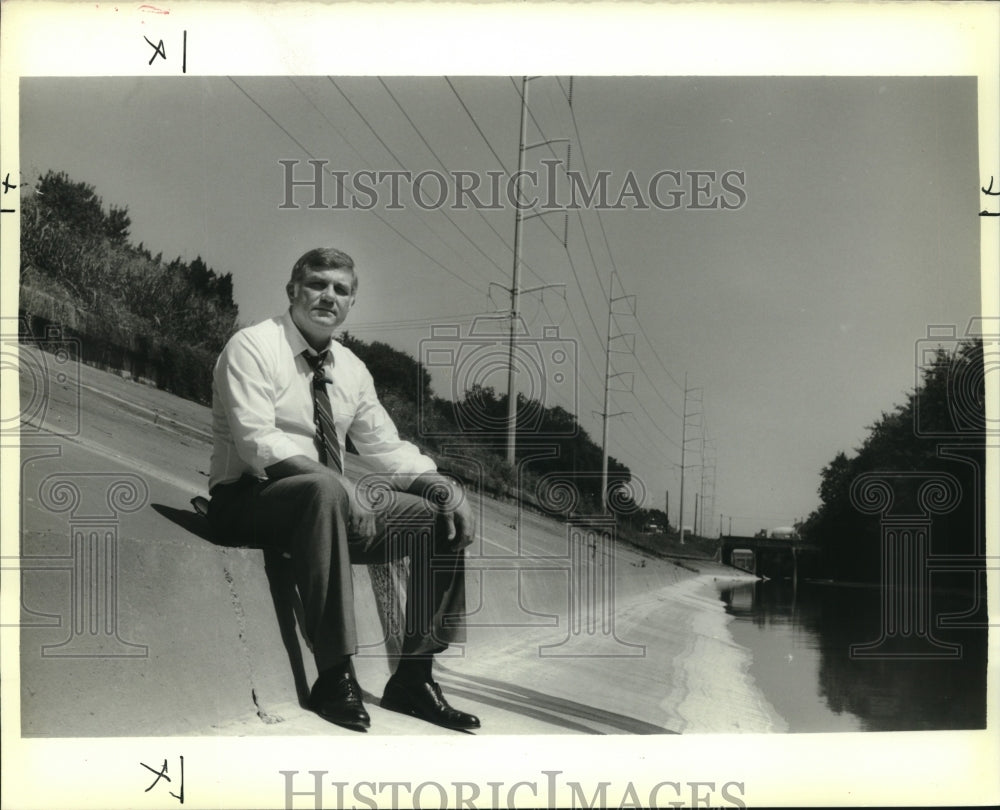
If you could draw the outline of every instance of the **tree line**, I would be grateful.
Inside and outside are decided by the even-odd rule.
[[[601,484],[602,450],[576,420],[575,416],[559,406],[549,406],[518,394],[515,466],[506,462],[507,409],[508,397],[487,386],[475,384],[453,401],[432,393],[431,376],[423,364],[412,356],[377,340],[368,344],[347,332],[339,339],[362,359],[372,373],[380,400],[392,416],[400,432],[436,457],[440,466],[472,483],[479,481],[495,495],[513,494],[545,511],[566,516],[571,512],[591,515],[601,513]],[[609,490],[632,480],[629,468],[611,456],[608,461]],[[619,513],[632,513],[639,509],[624,495],[613,500]]]
[[[112,206],[105,212],[102,200],[92,185],[72,180],[65,172],[47,171],[35,185],[35,194],[22,200],[20,269],[21,309],[26,317],[57,322],[57,314],[71,312],[75,330],[84,338],[84,359],[107,367],[127,367],[135,376],[152,378],[163,389],[206,404],[211,399],[211,369],[214,358],[238,325],[238,308],[233,299],[231,274],[218,275],[199,257],[188,263],[179,258],[164,263],[162,253],[154,257],[142,244],[132,245],[129,240],[131,221],[126,207]]]
[[[876,581],[880,574],[882,520],[925,514],[930,520],[931,554],[985,555],[985,455],[986,433],[983,340],[971,337],[948,349],[940,347],[923,371],[921,381],[902,403],[867,427],[868,435],[851,456],[841,451],[822,469],[819,490],[821,504],[798,528],[804,540],[821,546],[825,573],[834,579],[850,581]],[[889,515],[869,514],[863,507],[855,482],[866,472],[889,478],[892,500]],[[927,492],[920,489],[933,477],[946,477],[957,486],[957,503],[940,515],[928,509]],[[941,583],[947,578],[936,575]]]

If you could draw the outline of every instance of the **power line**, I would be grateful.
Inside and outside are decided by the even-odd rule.
[[[409,171],[401,159],[389,146],[362,112],[333,78],[328,76],[328,80],[344,99],[369,130],[402,170]],[[502,271],[500,265],[483,250],[442,208],[440,212],[448,223],[492,265]],[[392,94],[388,93],[423,141],[423,136]],[[388,87],[382,82],[383,87],[388,91]]]
[[[663,370],[671,381],[679,388],[682,388],[681,384],[676,380],[667,368],[664,362],[657,351],[641,322],[641,320],[637,317],[636,319],[641,333],[649,345],[651,351]]]
[[[570,115],[576,137],[577,144],[580,152],[581,161],[583,165],[585,178],[590,182],[590,174],[586,159],[585,153],[574,108],[569,104]],[[595,211],[605,245],[612,268],[616,270],[614,259],[599,210]]]
[[[584,306],[595,332],[599,336],[599,331],[594,317],[587,302],[589,298],[583,290],[582,283],[571,255],[567,251],[570,267],[583,300]],[[577,209],[577,216],[581,225],[581,231],[589,257],[595,273],[600,284],[600,276],[597,270],[597,264],[581,212]],[[680,447],[678,443],[662,430],[657,421],[653,418],[644,404],[633,392],[634,398],[647,418],[656,430],[673,446]],[[589,169],[587,166],[578,125],[570,104],[571,113],[578,146],[579,146],[584,167],[585,177],[590,181]],[[640,365],[640,370],[649,381],[652,389],[660,398],[670,412],[679,417],[677,411],[660,393]],[[596,213],[608,255],[614,271],[614,262],[608,238],[598,211]],[[544,131],[536,117],[529,110],[529,115],[544,140]],[[633,314],[634,318],[642,331],[647,342],[651,342],[642,325],[639,318]],[[559,81],[559,86],[569,103],[570,98]],[[511,78],[512,86],[520,98],[520,93]],[[558,158],[551,146],[547,145],[553,157]],[[604,298],[603,285],[600,285],[601,293]],[[657,354],[657,360],[662,361]],[[668,370],[668,377],[672,378]],[[588,358],[593,362],[588,353]],[[580,326],[576,324],[578,331]]]
[[[566,254],[573,274],[582,297],[583,304],[595,333],[599,340],[602,340],[600,330],[588,303],[589,297],[583,290],[582,283],[574,261],[567,247]],[[597,263],[592,250],[581,213],[578,208],[576,212],[581,225],[581,231],[598,283],[598,288],[605,303],[607,302],[599,272]],[[529,116],[543,139],[547,142],[544,130],[529,109]],[[519,99],[521,95],[514,80],[510,78],[511,84]],[[546,143],[554,158],[559,159],[550,144]],[[554,236],[559,237],[547,223],[543,222]],[[579,143],[579,133],[577,128],[577,139]]]
[[[509,177],[510,173],[507,167],[487,137],[449,78],[444,77],[447,83],[467,116],[505,174]],[[541,275],[527,262],[522,259],[520,264],[540,281],[542,281]],[[483,215],[477,211],[487,224],[509,250],[513,250],[512,246],[507,243],[495,228],[486,221]],[[443,166],[443,162],[438,158],[439,163]]]
[[[351,324],[350,331],[363,328],[367,329],[376,328],[391,328],[398,327],[402,328],[415,327],[439,324],[443,322],[466,321],[481,316],[482,313],[465,313],[461,314],[453,314],[404,320],[372,321]]]
[[[345,144],[353,153],[361,164],[369,163],[359,150],[346,135],[316,104],[295,81],[293,77],[288,78],[303,97],[310,105],[342,139]],[[452,244],[438,231],[429,224],[417,217],[417,221],[435,236],[452,252],[461,259],[465,261]]]
[[[448,171],[447,167],[444,162],[424,136],[417,125],[403,107],[401,103],[383,79],[379,79],[387,93],[428,150],[442,168],[446,171]],[[478,133],[502,169],[506,172],[507,168],[503,161],[485,134],[459,93],[450,80],[446,79],[446,81],[465,113],[469,118]],[[485,220],[481,213],[477,212],[483,218],[486,223],[502,241],[505,246],[509,247],[504,239],[489,222]],[[530,118],[534,121],[540,132],[544,135],[538,122],[529,109],[527,111]],[[568,311],[579,334],[581,330],[572,315],[572,310]],[[593,360],[584,343],[584,350],[589,361],[593,364]],[[569,258],[572,270],[575,274],[575,266],[572,261],[572,257],[570,254]],[[589,308],[587,305],[587,298],[585,294],[583,300],[589,315]],[[521,264],[528,267],[526,261]],[[593,396],[593,391],[588,387],[588,389]],[[355,111],[360,113],[355,106]],[[520,92],[517,97],[521,98]],[[342,88],[340,93],[344,94]],[[581,287],[581,294],[583,292]]]
[[[405,242],[447,273],[479,293],[484,293],[483,289],[476,286],[465,278],[450,269],[415,243],[395,227],[384,217],[373,209],[371,213],[381,222]],[[233,77],[229,77],[230,81],[239,89],[242,94],[288,137],[312,160],[318,160],[308,149],[236,81]],[[337,180],[343,192],[342,180],[337,176]]]
[[[510,173],[505,164],[496,151],[483,131],[460,95],[448,77],[443,77],[473,125],[503,170],[509,175]]]
[[[572,275],[580,292],[583,306],[596,336],[599,341],[603,341],[597,322],[588,302],[590,298],[584,290],[581,279],[571,252],[566,246],[565,251]],[[583,221],[579,211],[577,211],[585,243],[598,283],[602,299],[607,302],[600,276],[597,269],[597,265]],[[544,130],[529,108],[528,114],[533,123],[554,157],[558,157],[547,142]],[[517,97],[521,100],[521,93],[512,77],[508,77]],[[574,317],[573,319],[582,340],[583,333]],[[543,219],[544,224],[554,236],[559,237]],[[588,356],[597,371],[596,365],[590,357],[588,351]]]
[[[528,114],[543,140],[542,144],[546,146],[554,158],[559,162],[561,162],[551,145],[550,140],[546,137],[543,129],[532,112],[528,109]],[[562,241],[559,236],[554,230],[549,223],[543,219],[542,223],[558,241]],[[522,92],[518,89],[513,77],[509,77],[515,92],[520,99]]]
[[[672,438],[659,426],[658,422],[654,419],[640,399],[636,395],[635,399],[641,410],[646,416],[654,427],[670,444],[679,449],[681,444]]]
[[[560,88],[566,97],[585,175],[588,183],[590,182],[590,174],[579,126],[569,96],[559,83]],[[640,332],[648,344],[652,353],[669,379],[677,386],[681,387],[668,369],[657,351],[642,322],[636,313],[634,318]],[[660,392],[643,366],[640,363],[640,371],[650,384],[652,390],[674,416],[680,417],[676,410]],[[614,258],[600,212],[595,212],[612,268],[615,268]],[[584,237],[596,272],[596,262],[583,224],[582,215],[578,212]],[[645,407],[640,401],[640,405],[645,411]]]
[[[441,159],[394,94],[383,79],[379,77],[379,82],[422,142],[443,170],[448,173],[449,169]],[[505,272],[502,267],[479,247],[451,218],[445,216],[473,246],[482,255],[501,272]],[[473,209],[478,216],[497,237],[506,248],[511,249],[496,228],[491,224],[477,207],[473,205]],[[405,168],[401,162],[401,167]]]
[[[570,115],[584,171],[584,175],[588,183],[590,182],[590,174],[583,143],[578,124],[572,104],[569,104]],[[683,386],[674,377],[666,366],[637,315],[636,320],[641,333],[649,345],[654,356],[667,376],[674,385],[683,390]],[[595,211],[605,245],[612,268],[615,268],[614,258],[603,222],[599,211]],[[567,103],[570,97],[567,95]],[[677,416],[676,411],[671,409]]]
[[[306,154],[312,159],[316,159],[308,149],[258,102],[233,78],[229,77],[230,80],[240,91],[247,98],[270,120]]]
[[[645,459],[649,467],[660,472],[664,466],[665,456],[652,455],[648,434],[639,437],[636,433],[636,429],[642,430],[637,418],[633,413],[630,420],[626,419],[621,423],[629,437],[635,442],[635,447],[631,450],[631,454]],[[680,466],[673,460],[666,456],[667,463],[674,467]]]

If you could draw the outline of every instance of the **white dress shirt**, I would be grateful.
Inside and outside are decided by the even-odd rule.
[[[245,474],[266,479],[265,467],[299,454],[318,461],[311,387],[313,373],[303,353],[314,354],[287,311],[282,315],[240,330],[231,338],[217,360],[213,378],[213,448],[208,487],[237,480]],[[343,460],[344,439],[349,435],[358,453],[368,458],[400,488],[406,488],[419,474],[437,469],[434,462],[411,443],[400,438],[393,422],[378,400],[370,372],[355,354],[333,339],[323,368],[332,383],[327,386]]]

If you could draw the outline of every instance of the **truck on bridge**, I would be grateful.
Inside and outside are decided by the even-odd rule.
[[[760,576],[764,576],[772,579],[786,577],[796,580],[800,573],[800,558],[807,557],[806,569],[814,570],[819,550],[817,546],[804,542],[793,528],[780,527],[766,532],[762,531],[753,537],[725,535],[721,538],[721,559],[724,564],[732,565]]]

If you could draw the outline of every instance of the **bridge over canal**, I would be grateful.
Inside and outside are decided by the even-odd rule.
[[[820,549],[817,545],[804,542],[798,538],[756,537],[729,535],[723,535],[721,539],[721,562],[740,568],[756,575],[773,579],[780,578],[790,578],[796,580],[804,571],[808,573],[812,568],[819,555]]]

